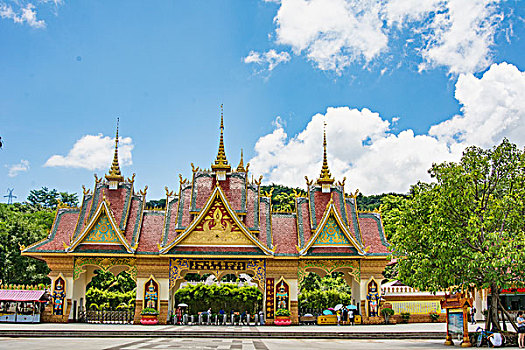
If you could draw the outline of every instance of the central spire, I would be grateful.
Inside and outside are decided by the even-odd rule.
[[[119,118],[117,118],[117,124],[115,140],[115,144],[114,155],[111,167],[109,173],[110,174],[105,175],[105,178],[109,181],[120,182],[124,181],[124,177],[121,174],[118,157],[118,142],[119,138],[118,134],[119,122]]]
[[[317,181],[317,183],[323,186],[323,188],[330,185],[334,182],[334,178],[331,178],[331,174],[328,166],[327,157],[327,152],[326,131],[326,123],[324,123],[323,136],[323,163],[320,175],[320,177]]]
[[[224,128],[223,119],[223,106],[221,103],[221,114],[220,135],[220,139],[218,153],[216,159],[212,165],[211,166],[212,170],[217,171],[227,172],[231,171],[231,167],[228,162],[226,158],[224,146],[223,135]]]
[[[243,159],[243,151],[241,148],[241,153],[240,160],[239,164],[236,170],[238,172],[246,172],[246,170],[244,166]]]

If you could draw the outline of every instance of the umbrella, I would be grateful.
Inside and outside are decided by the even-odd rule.
[[[188,305],[184,303],[180,303],[179,305],[178,303],[178,307],[188,307]]]
[[[357,310],[357,306],[353,305],[349,305],[348,304],[347,309],[352,310]]]
[[[313,317],[313,314],[309,313],[303,315],[306,317]]]
[[[337,310],[333,309],[335,308],[328,308],[328,310],[332,311],[332,312]]]
[[[332,311],[328,310],[324,310],[323,313],[323,315],[332,315],[333,314]]]
[[[336,311],[340,310],[343,306],[342,304],[337,304],[334,308],[335,312]]]

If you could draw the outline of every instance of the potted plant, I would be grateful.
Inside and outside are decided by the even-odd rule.
[[[390,317],[393,315],[394,315],[394,310],[391,308],[386,307],[381,310],[381,313],[385,319],[385,324],[389,324]]]
[[[401,315],[402,323],[408,323],[411,314],[408,312],[403,312],[399,315]]]
[[[431,319],[431,322],[435,322],[438,321],[440,315],[435,311],[431,311],[429,314]]]
[[[275,315],[274,324],[278,326],[286,326],[291,325],[291,320],[290,316],[291,314],[289,310],[287,309],[280,309],[276,310]]]
[[[158,323],[158,319],[157,317],[159,313],[156,309],[150,308],[144,308],[141,312],[141,318],[140,323],[144,325],[154,325]]]

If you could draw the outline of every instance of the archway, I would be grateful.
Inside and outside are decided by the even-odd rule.
[[[73,276],[72,318],[76,321],[102,323],[132,323],[134,314],[136,294],[136,269],[134,259],[102,258],[91,258],[77,257],[75,261]]]
[[[211,312],[213,323],[217,323],[220,317],[221,323],[225,317],[231,323],[231,312],[235,313],[235,315],[250,314],[252,322],[255,318],[254,315],[263,311],[265,287],[266,265],[264,260],[224,259],[219,260],[193,259],[171,259],[170,268],[170,314],[176,316],[175,323],[181,320],[181,312],[187,313],[194,316],[194,321],[198,321],[197,314]],[[177,307],[181,304],[187,304],[183,311]],[[237,321],[239,317],[234,317]]]
[[[329,260],[313,259],[300,261],[298,266],[299,300],[299,315],[312,315],[317,316],[322,314],[323,310],[338,304],[342,304],[345,306],[352,305],[356,308],[351,313],[358,313],[361,311],[360,302],[360,272],[359,263],[354,260]]]

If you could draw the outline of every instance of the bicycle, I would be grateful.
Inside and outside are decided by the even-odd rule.
[[[479,327],[476,329],[476,333],[480,332],[479,333],[478,337],[477,335],[476,345],[477,347],[481,347],[486,344],[488,346],[490,346],[488,339],[488,335],[489,336],[495,332],[488,331],[482,328],[483,327]]]

